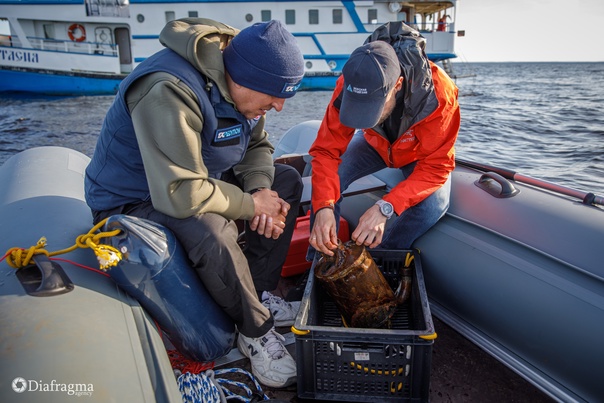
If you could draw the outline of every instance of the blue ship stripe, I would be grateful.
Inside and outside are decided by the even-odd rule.
[[[29,4],[36,5],[34,4],[43,5],[50,5],[54,4],[59,5],[84,4],[84,0],[0,0],[0,4],[12,4],[25,5]]]
[[[194,0],[130,0],[129,3],[132,4],[143,4],[166,3],[168,4],[173,3],[238,3],[257,2],[254,0]],[[295,0],[291,1],[287,0],[273,0],[270,2],[279,3],[304,2],[308,0]]]
[[[355,8],[354,1],[346,0],[345,0],[341,2],[347,10],[354,23],[356,27],[358,32],[362,33],[366,33],[367,32],[362,22],[361,21]]]

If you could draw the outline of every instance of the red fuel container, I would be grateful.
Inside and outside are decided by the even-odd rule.
[[[310,229],[310,216],[308,213],[306,216],[298,217],[292,238],[288,255],[282,269],[282,277],[288,277],[301,274],[311,267],[312,263],[306,261],[307,250],[309,246]],[[338,236],[342,242],[347,242],[350,238],[348,222],[344,218],[340,217]]]

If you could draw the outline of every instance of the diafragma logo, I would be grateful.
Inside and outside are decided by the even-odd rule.
[[[18,377],[12,381],[12,386],[13,390],[17,393],[22,393],[26,391],[27,389],[27,382],[24,378]]]
[[[12,382],[11,386],[16,393],[33,392],[63,392],[71,396],[91,396],[94,391],[93,384],[75,383],[64,384],[66,383],[60,383],[55,380],[49,382],[45,382],[41,380],[27,380],[22,377],[16,377]]]

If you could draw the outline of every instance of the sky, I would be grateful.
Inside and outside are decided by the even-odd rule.
[[[467,62],[548,61],[595,61],[604,62],[604,0],[458,0],[456,30],[465,30],[465,37],[457,37],[455,46],[459,61]]]

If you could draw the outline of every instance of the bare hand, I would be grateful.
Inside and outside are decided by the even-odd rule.
[[[382,241],[385,229],[385,226],[387,219],[380,211],[378,206],[374,205],[365,212],[360,218],[357,226],[351,236],[357,245],[364,245],[370,248],[374,248],[380,245]]]
[[[289,204],[279,197],[277,193],[269,189],[263,189],[251,195],[253,196],[256,216],[250,222],[250,229],[259,233],[267,238],[277,239],[283,232],[285,227],[285,220],[290,208]]]
[[[250,222],[250,229],[257,232],[261,235],[263,235],[267,238],[271,238],[276,239],[284,232],[285,226],[285,216],[281,215],[275,218],[266,216],[264,214],[260,216],[255,216]]]
[[[314,222],[309,242],[312,247],[321,252],[330,256],[334,255],[333,251],[337,248],[338,243],[336,223],[334,212],[331,208],[323,208],[315,214]]]
[[[282,212],[282,206],[283,200],[279,198],[277,192],[264,188],[252,194],[252,197],[254,201],[254,210],[255,216],[260,216],[264,214],[271,217],[275,217]]]

